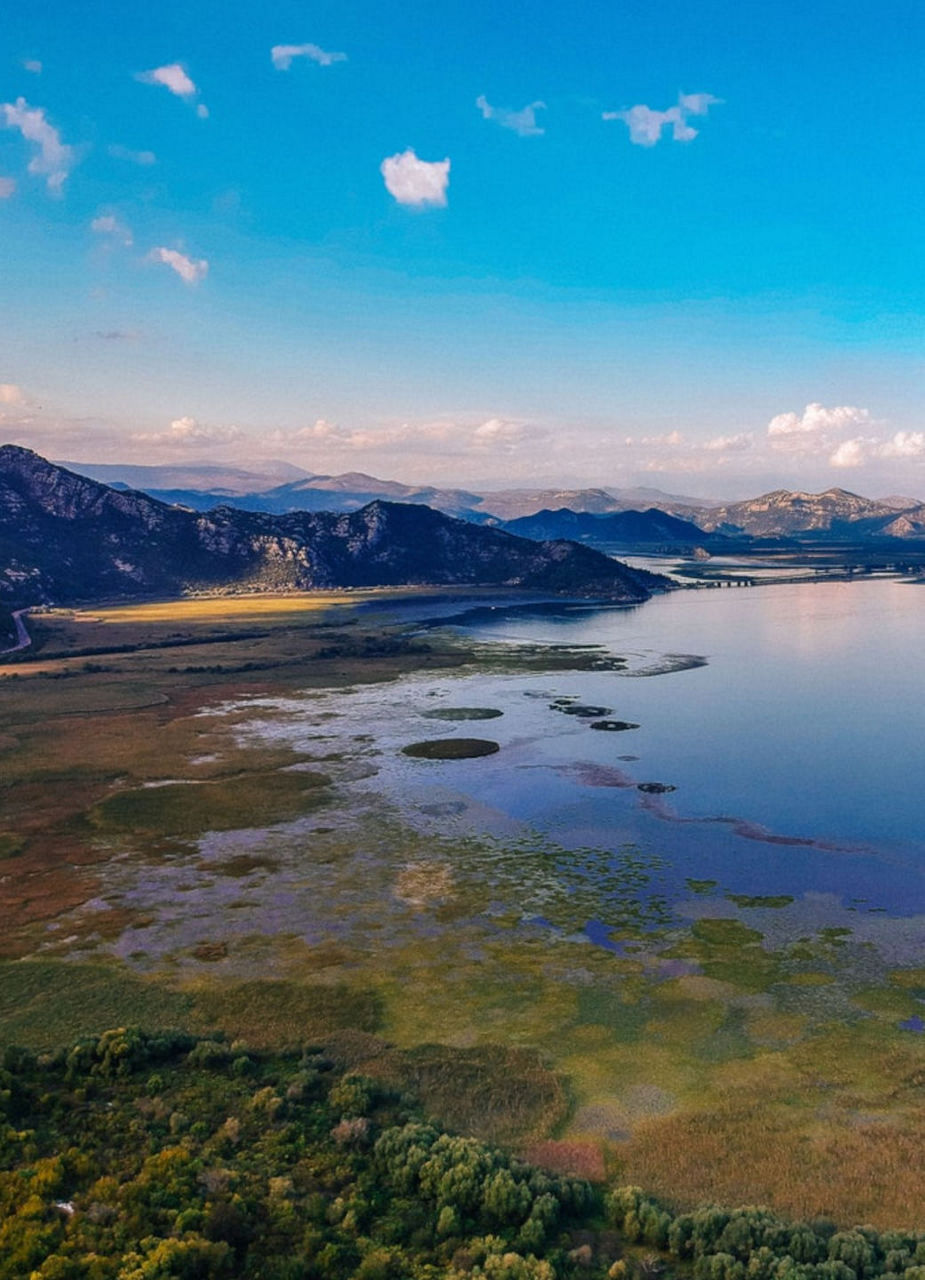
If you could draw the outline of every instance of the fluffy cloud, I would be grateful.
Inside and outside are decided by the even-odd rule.
[[[148,71],[136,73],[136,80],[146,84],[164,86],[170,93],[185,99],[194,98],[199,91],[181,63],[168,64]]]
[[[834,451],[829,458],[830,465],[839,468],[851,468],[863,465],[867,458],[867,443],[861,438],[855,438],[841,443]]]
[[[925,456],[925,433],[918,431],[897,431],[892,438],[882,443],[879,449],[878,456],[885,458],[908,458]]]
[[[925,457],[925,433],[913,431],[899,431],[887,439],[875,437],[856,437],[843,442],[834,450],[829,459],[830,465],[839,468],[852,468],[862,466],[873,460],[889,460],[902,459],[906,460]]]
[[[540,428],[518,421],[497,417],[491,417],[480,422],[461,423],[453,420],[441,420],[424,423],[400,423],[382,427],[366,428],[348,428],[320,419],[291,433],[278,435],[274,443],[286,445],[323,445],[330,451],[351,452],[400,452],[429,453],[441,456],[462,456],[478,454],[512,454],[529,441],[539,439],[544,433]]]
[[[128,226],[121,221],[116,215],[108,214],[95,217],[90,224],[90,228],[94,233],[108,237],[126,246],[132,245],[133,241],[132,233]]]
[[[674,141],[685,142],[691,141],[700,133],[687,122],[690,116],[706,116],[710,106],[720,104],[722,100],[708,93],[679,94],[677,104],[663,111],[655,110],[641,103],[625,110],[602,113],[603,120],[620,120],[627,124],[631,143],[648,147],[654,146],[661,138],[666,126],[671,126],[671,135]]]
[[[132,436],[132,440],[138,443],[160,446],[197,447],[231,443],[243,439],[244,433],[238,426],[208,426],[189,416],[184,416],[171,422],[167,430],[157,433],[139,433]]]
[[[0,199],[9,199],[15,192],[17,186],[15,179],[8,177],[0,177]]]
[[[545,109],[545,102],[536,101],[517,111],[506,108],[494,107],[489,104],[483,94],[476,99],[476,106],[481,112],[484,119],[494,121],[502,127],[513,131],[522,136],[542,136],[546,130],[537,125],[535,112],[539,109]]]
[[[776,415],[768,424],[767,433],[769,437],[781,437],[813,433],[836,432],[870,423],[870,415],[867,409],[847,405],[827,408],[816,401],[807,405],[801,415],[791,412]]]
[[[148,71],[136,73],[135,79],[142,83],[164,87],[173,95],[191,103],[197,98],[199,90],[181,63],[171,63]],[[196,114],[201,118],[207,118],[209,114],[207,107],[199,102],[196,106]]]
[[[150,261],[159,262],[171,268],[188,285],[196,284],[206,277],[210,265],[206,259],[195,260],[176,250],[164,247],[156,247],[150,251],[148,257]]]
[[[347,60],[347,55],[342,52],[329,52],[312,43],[306,43],[299,45],[276,45],[271,50],[271,57],[274,67],[279,70],[288,71],[294,59],[304,57],[324,67]]]
[[[0,112],[6,127],[18,129],[25,140],[33,144],[37,149],[28,166],[28,172],[45,177],[48,190],[55,194],[59,194],[76,160],[74,149],[61,141],[60,132],[48,122],[44,109],[30,107],[24,98],[19,97],[14,104],[8,103],[0,104]]]
[[[38,75],[42,73],[43,65],[41,61],[37,59],[24,59],[22,63],[23,68],[30,73]]]
[[[449,180],[450,160],[431,162],[420,160],[411,148],[386,158],[379,167],[387,189],[398,203],[415,207],[446,206],[447,202],[446,192]]]
[[[118,144],[114,144],[108,147],[108,154],[114,158],[125,160],[143,167],[154,165],[157,158],[154,152],[149,150],[133,150]]]
[[[0,405],[21,405],[25,403],[26,398],[22,388],[15,384],[5,383],[0,383]]]

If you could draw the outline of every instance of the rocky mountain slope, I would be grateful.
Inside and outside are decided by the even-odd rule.
[[[833,488],[817,494],[799,491],[777,490],[746,501],[711,508],[697,513],[698,521],[703,529],[732,533],[744,533],[754,536],[789,536],[803,534],[870,534],[897,517],[896,509],[886,503],[860,496],[840,488]]]
[[[0,601],[19,604],[209,589],[285,590],[341,586],[428,584],[491,585],[599,596],[626,602],[640,601],[669,583],[662,578],[631,569],[587,547],[568,542],[533,542],[498,529],[455,520],[427,507],[376,501],[355,513],[297,512],[282,516],[219,507],[205,514],[173,507],[133,490],[116,490],[58,467],[28,450],[8,445],[0,447]]]

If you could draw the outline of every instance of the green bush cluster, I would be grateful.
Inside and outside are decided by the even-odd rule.
[[[40,1058],[20,1049],[6,1049],[0,1069],[0,1280],[330,1280],[434,1280],[438,1277],[485,1277],[494,1280],[556,1280],[573,1272],[568,1233],[597,1204],[587,1183],[546,1175],[472,1139],[453,1137],[422,1121],[414,1102],[335,1066],[316,1048],[288,1054],[256,1054],[240,1044],[179,1034],[153,1036],[122,1027]]]
[[[629,1242],[645,1244],[665,1252],[679,1262],[691,1262],[694,1280],[878,1280],[925,1280],[925,1233],[880,1231],[868,1225],[840,1231],[829,1219],[817,1219],[810,1223],[789,1224],[764,1207],[747,1207],[729,1211],[711,1205],[692,1212],[673,1215],[637,1187],[622,1187],[607,1196],[607,1216]]]

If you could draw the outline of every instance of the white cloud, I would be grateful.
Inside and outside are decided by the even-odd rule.
[[[870,423],[869,411],[863,408],[847,405],[827,408],[816,401],[807,405],[801,415],[791,412],[777,415],[771,419],[767,429],[768,436],[777,437],[826,432],[835,432]]]
[[[282,445],[321,445],[331,452],[348,452],[430,454],[439,457],[496,454],[510,455],[529,441],[535,440],[545,434],[540,428],[526,423],[495,416],[476,423],[447,420],[419,423],[406,422],[371,428],[346,428],[322,418],[291,433],[278,433],[273,442]]]
[[[244,433],[238,426],[211,426],[203,424],[193,417],[183,416],[171,422],[167,430],[156,433],[137,433],[131,437],[134,442],[162,446],[196,447],[230,443],[243,439]]]
[[[48,122],[44,109],[30,107],[24,98],[19,97],[14,104],[6,103],[0,105],[5,127],[18,129],[25,140],[34,144],[38,149],[28,165],[28,170],[31,174],[44,176],[49,191],[59,194],[76,160],[74,149],[61,141],[60,132]]]
[[[191,103],[198,97],[199,90],[181,63],[172,63],[143,72],[136,73],[135,79],[142,83],[166,88],[171,94]],[[199,102],[196,106],[196,115],[203,120],[209,116],[208,108]]]
[[[329,52],[312,43],[306,43],[299,45],[276,45],[271,50],[271,57],[274,67],[279,70],[288,71],[294,59],[304,57],[324,67],[347,60],[347,55],[342,52]]]
[[[193,285],[205,278],[209,268],[209,263],[206,259],[195,260],[176,250],[164,247],[156,247],[149,252],[148,259],[168,266],[188,284]]]
[[[133,236],[131,230],[115,215],[107,214],[95,217],[90,223],[90,227],[93,232],[100,235],[108,236],[126,246],[133,245]]]
[[[643,446],[650,447],[661,447],[665,446],[676,447],[684,443],[684,438],[681,432],[676,429],[670,432],[658,435],[638,437],[626,436],[623,443],[628,447]]]
[[[0,177],[0,199],[8,199],[15,193],[16,187],[16,180],[10,177]]]
[[[702,449],[713,452],[735,452],[747,450],[752,447],[753,437],[751,433],[744,432],[728,435],[722,435],[709,439],[703,443]]]
[[[447,206],[446,192],[449,180],[450,160],[431,162],[420,160],[411,148],[386,158],[380,166],[387,190],[400,204],[417,207],[434,206]]]
[[[21,405],[26,402],[26,398],[22,388],[15,384],[5,383],[0,383],[0,404],[5,405]]]
[[[700,132],[688,124],[688,116],[705,116],[710,106],[720,104],[722,100],[708,93],[686,94],[681,93],[676,104],[661,112],[641,103],[625,110],[605,112],[601,116],[605,121],[620,120],[627,124],[631,143],[648,147],[654,146],[661,138],[665,127],[670,125],[673,140],[681,142],[692,141]]]
[[[502,127],[514,131],[520,136],[542,136],[546,130],[537,125],[535,112],[539,109],[545,109],[545,102],[536,101],[517,111],[506,108],[494,107],[489,104],[484,95],[479,95],[475,104],[486,120],[493,120]]]
[[[882,458],[908,458],[925,456],[925,432],[917,431],[897,431],[893,437],[879,445],[878,456]]]
[[[114,158],[125,160],[140,166],[145,167],[154,165],[157,160],[155,153],[149,150],[133,150],[118,144],[108,146],[108,154]]]
[[[22,63],[23,68],[30,73],[38,75],[42,73],[43,65],[41,61],[37,59],[24,59]]]
[[[144,84],[164,86],[173,95],[186,99],[194,98],[199,91],[181,63],[168,64],[148,71],[137,73],[135,78]]]
[[[839,468],[852,468],[860,466],[867,460],[867,443],[864,439],[859,437],[841,443],[830,456],[830,465]]]

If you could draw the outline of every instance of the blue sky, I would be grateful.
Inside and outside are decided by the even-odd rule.
[[[6,13],[0,70],[0,435],[59,458],[161,462],[284,458],[317,472],[364,470],[395,478],[481,485],[639,483],[729,497],[777,484],[925,493],[923,168],[919,118],[925,12],[919,3],[638,4],[356,3],[115,3],[39,0]]]

